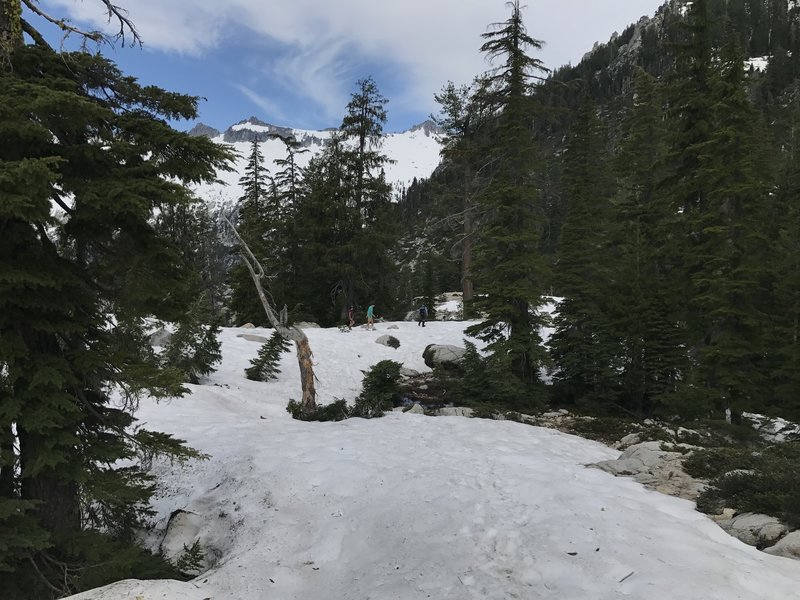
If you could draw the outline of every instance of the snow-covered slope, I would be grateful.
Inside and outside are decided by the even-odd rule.
[[[274,126],[254,118],[250,118],[233,125],[223,133],[200,124],[192,131],[197,135],[207,135],[214,141],[231,145],[239,155],[233,166],[233,171],[220,173],[219,177],[223,184],[206,184],[195,187],[196,195],[213,204],[229,205],[241,197],[241,189],[238,182],[244,173],[247,158],[251,150],[251,140],[256,136],[262,141],[261,148],[266,168],[274,172],[274,160],[286,158],[285,144],[279,139],[268,138],[268,133],[278,133],[283,136],[292,136],[309,151],[298,154],[296,159],[299,166],[305,167],[311,158],[322,149],[332,134],[331,130],[316,131]],[[432,122],[428,121],[401,133],[388,133],[383,136],[381,151],[388,156],[391,162],[385,168],[387,180],[397,190],[407,187],[415,179],[428,178],[439,163],[439,136]]]
[[[155,503],[159,520],[152,539],[157,543],[171,513],[179,508],[192,512],[199,541],[216,564],[191,582],[127,581],[76,596],[72,600],[125,600],[166,598],[172,600],[362,600],[463,599],[658,600],[776,600],[796,597],[800,584],[800,563],[764,554],[727,535],[686,501],[648,491],[635,482],[586,467],[587,463],[616,457],[618,453],[602,445],[553,431],[511,422],[393,413],[382,419],[326,423],[293,421],[284,409],[289,397],[299,397],[297,366],[292,352],[283,355],[281,379],[271,383],[250,382],[242,373],[260,345],[237,336],[243,333],[269,335],[265,330],[224,329],[222,334],[224,362],[205,385],[191,386],[192,395],[163,404],[144,402],[138,415],[149,427],[174,433],[210,456],[209,460],[155,467],[164,490]],[[314,354],[320,394],[325,402],[337,396],[352,399],[360,388],[361,370],[387,357],[423,371],[422,351],[428,343],[462,343],[464,322],[432,322],[424,329],[407,322],[390,331],[381,323],[375,332],[307,329]],[[389,332],[402,342],[397,350],[374,343],[376,336]]]

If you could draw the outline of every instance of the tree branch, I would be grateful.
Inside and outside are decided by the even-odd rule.
[[[142,44],[141,39],[131,20],[127,16],[127,11],[115,5],[109,0],[98,0],[105,6],[108,23],[116,19],[119,25],[119,31],[113,35],[109,35],[97,30],[92,31],[81,29],[71,24],[69,20],[55,17],[43,11],[38,5],[38,0],[21,0],[24,5],[35,14],[60,28],[66,35],[75,34],[97,43],[110,43],[115,40],[121,40],[125,46],[126,29],[133,38],[131,45]],[[32,38],[37,39],[29,31],[25,30]]]
[[[24,33],[31,37],[36,45],[44,48],[53,49],[46,41],[42,35],[26,21],[24,19],[20,19],[21,26]]]

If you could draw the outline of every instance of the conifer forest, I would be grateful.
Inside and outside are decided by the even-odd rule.
[[[431,177],[395,190],[384,173],[390,159],[379,146],[391,105],[369,73],[357,81],[331,141],[301,169],[296,159],[308,150],[288,136],[278,170],[266,170],[259,140],[251,143],[236,208],[225,213],[266,271],[269,298],[286,322],[313,322],[326,327],[346,325],[350,305],[361,314],[373,303],[382,317],[397,321],[446,292],[462,292],[467,338],[466,372],[457,391],[467,401],[529,413],[560,408],[605,418],[738,423],[746,412],[800,420],[800,6],[785,0],[669,0],[652,19],[632,25],[590,51],[577,65],[545,65],[538,56],[548,34],[524,17],[516,0],[475,38],[488,67],[468,82],[442,82],[433,119],[441,137],[441,161]],[[220,354],[219,328],[246,323],[270,326],[236,239],[216,208],[191,188],[231,168],[231,149],[169,125],[197,116],[198,98],[140,83],[114,65],[108,52],[70,51],[54,46],[22,16],[22,6],[40,8],[36,0],[0,0],[0,598],[31,600],[57,598],[121,579],[180,577],[173,565],[138,546],[137,532],[152,513],[148,503],[157,488],[148,466],[161,456],[183,461],[200,455],[182,439],[138,426],[134,413],[142,397],[178,398],[212,370]],[[288,343],[277,333],[247,377],[266,382],[278,372],[274,362]],[[139,34],[122,9],[105,0],[96,1],[129,40]],[[174,329],[163,351],[154,351],[148,327],[155,320]],[[72,28],[71,34],[96,43],[106,34]],[[754,67],[755,57],[769,57],[765,68]]]

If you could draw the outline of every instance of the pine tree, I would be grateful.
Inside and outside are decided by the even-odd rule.
[[[289,340],[285,338],[276,331],[271,336],[269,340],[260,347],[257,357],[251,360],[251,366],[245,369],[246,377],[251,380],[258,381],[267,381],[273,379],[277,379],[277,375],[281,372],[278,366],[281,354],[290,350],[291,346]]]
[[[765,382],[764,357],[766,349],[763,336],[769,325],[767,317],[761,310],[769,292],[765,287],[772,279],[766,250],[770,245],[764,234],[769,198],[765,177],[769,171],[761,156],[757,115],[748,96],[744,80],[744,57],[735,39],[731,37],[724,47],[716,68],[711,92],[716,102],[712,133],[704,147],[702,173],[709,186],[707,207],[688,215],[692,230],[697,236],[696,250],[698,262],[691,275],[695,291],[692,304],[702,336],[697,355],[699,373],[714,401],[717,412],[729,408],[736,413],[761,409],[760,395]]]
[[[458,169],[461,181],[462,204],[460,214],[463,225],[463,235],[459,241],[461,249],[461,276],[464,310],[464,315],[471,315],[474,292],[473,277],[473,256],[475,211],[474,200],[478,186],[480,165],[474,164],[479,161],[480,147],[479,136],[489,117],[486,103],[482,101],[486,98],[485,81],[478,78],[471,87],[465,86],[456,87],[451,81],[434,98],[441,108],[441,114],[434,120],[443,132],[443,137],[441,154],[444,160],[454,165]]]
[[[295,275],[293,292],[295,300],[293,312],[323,324],[333,324],[340,320],[339,308],[334,300],[342,294],[344,279],[354,280],[354,245],[361,221],[357,210],[351,201],[352,196],[343,141],[339,135],[334,135],[323,151],[311,159],[305,170],[302,190],[299,196],[292,228],[295,253],[292,260],[292,268]]]
[[[389,159],[380,152],[381,136],[387,117],[385,106],[388,101],[379,91],[376,83],[372,77],[356,81],[356,91],[352,93],[340,129],[345,138],[352,142],[353,146],[348,163],[353,183],[353,201],[366,223],[374,218],[372,204],[386,199],[387,189],[385,182],[380,182],[380,172]]]
[[[712,54],[710,14],[707,0],[692,3],[687,17],[688,37],[670,92],[672,102],[671,115],[675,130],[668,159],[672,171],[661,185],[672,201],[672,218],[661,231],[669,241],[666,259],[675,291],[673,306],[685,305],[684,314],[678,319],[687,324],[684,346],[693,358],[691,370],[683,376],[683,393],[705,403],[706,410],[720,416],[726,408],[736,412],[757,406],[757,388],[763,381],[763,342],[759,332],[766,323],[758,304],[768,277],[760,249],[765,248],[762,219],[767,198],[756,130],[757,119],[744,84],[743,57],[731,35],[720,57]]]
[[[339,284],[339,318],[343,319],[346,313],[346,307],[356,302],[358,296],[379,302],[387,310],[392,304],[393,275],[396,269],[388,254],[394,240],[392,221],[393,208],[390,202],[391,186],[386,182],[384,169],[389,162],[388,157],[380,151],[383,129],[387,116],[385,107],[387,100],[379,91],[374,80],[369,77],[356,83],[356,90],[352,93],[340,129],[348,143],[345,147],[344,158],[349,180],[347,184],[350,196],[347,203],[356,209],[360,225],[356,230],[350,246],[352,253],[349,258],[343,262]]]
[[[221,344],[218,338],[220,327],[211,314],[210,304],[207,298],[201,294],[192,304],[186,314],[181,320],[165,349],[162,358],[165,367],[175,369],[181,372],[186,381],[193,384],[198,384],[201,377],[208,375],[214,370],[213,365],[221,361]]]
[[[687,358],[682,344],[683,333],[679,325],[679,316],[672,311],[673,293],[664,274],[668,272],[661,249],[665,241],[660,234],[664,223],[670,221],[670,209],[658,185],[664,174],[665,130],[662,109],[662,92],[652,77],[642,70],[637,70],[635,83],[634,102],[623,127],[624,133],[616,159],[615,168],[619,181],[610,224],[610,258],[613,277],[609,283],[608,296],[619,301],[612,309],[613,327],[620,337],[621,375],[620,404],[640,416],[651,416],[661,401],[674,391],[681,373],[685,373]]]
[[[610,402],[615,401],[618,343],[611,331],[608,284],[610,280],[607,232],[609,225],[610,200],[614,191],[605,158],[605,145],[593,104],[587,100],[580,109],[565,151],[564,188],[567,213],[561,232],[560,246],[554,280],[557,295],[563,296],[555,322],[556,328],[550,343],[557,368],[555,378],[569,398],[591,402]]]
[[[540,370],[546,361],[546,353],[542,346],[539,330],[545,319],[537,311],[548,282],[546,265],[539,251],[539,240],[542,226],[541,211],[537,203],[537,192],[532,179],[536,156],[532,133],[531,83],[535,72],[545,71],[540,61],[526,54],[527,49],[540,49],[543,43],[528,36],[522,18],[519,3],[514,1],[510,18],[483,35],[485,42],[481,49],[490,59],[499,59],[501,64],[487,77],[497,119],[496,129],[489,144],[490,158],[493,162],[492,183],[476,200],[483,215],[475,248],[475,261],[476,309],[487,316],[482,322],[468,329],[468,333],[489,343],[488,347],[493,353],[506,355],[513,375],[527,385],[535,384],[540,379]]]
[[[239,181],[242,188],[242,195],[239,199],[238,229],[258,259],[271,264],[278,253],[274,237],[278,218],[278,212],[268,174],[268,169],[264,166],[259,139],[254,139],[251,143],[251,150],[242,176]],[[244,321],[262,323],[265,317],[257,297],[252,292],[252,282],[249,274],[243,265],[238,265],[231,269],[229,278],[233,293],[231,308],[240,322]]]
[[[0,207],[0,436],[0,529],[10,534],[0,546],[0,569],[13,570],[13,577],[1,575],[0,587],[8,598],[47,598],[80,590],[89,580],[95,583],[131,574],[131,553],[124,549],[132,540],[132,528],[145,518],[153,483],[135,460],[139,452],[184,453],[179,441],[142,431],[131,437],[132,410],[142,393],[162,398],[182,393],[175,372],[161,370],[142,330],[143,316],[177,319],[184,310],[183,297],[170,295],[170,288],[187,277],[178,253],[156,230],[153,219],[156,208],[191,202],[183,183],[211,180],[229,157],[227,151],[204,138],[192,138],[169,127],[166,119],[195,118],[197,99],[140,85],[98,54],[58,54],[46,47],[16,46],[10,51],[11,69],[0,70],[0,178],[4,195]],[[121,390],[123,403],[110,402],[111,389]]]
[[[771,332],[770,341],[773,382],[771,387],[774,391],[772,409],[785,418],[797,419],[800,414],[800,322],[800,207],[796,202],[800,189],[800,107],[797,98],[789,108],[789,117],[782,123],[789,137],[786,141],[777,192],[775,218],[771,220],[777,225],[775,233],[777,262],[775,271],[775,288],[773,313],[775,325]]]

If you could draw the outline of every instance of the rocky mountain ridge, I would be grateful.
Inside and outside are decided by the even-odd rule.
[[[203,184],[195,188],[195,194],[213,204],[232,205],[241,195],[240,182],[253,141],[260,141],[265,166],[270,173],[274,171],[275,161],[286,157],[286,146],[283,140],[292,139],[297,140],[305,151],[296,153],[295,160],[301,168],[306,166],[311,158],[323,149],[337,129],[308,130],[276,125],[252,116],[230,126],[223,132],[202,123],[196,124],[189,133],[195,136],[206,136],[218,143],[231,145],[238,155],[231,172],[219,172],[219,182]],[[433,121],[429,119],[400,133],[384,133],[381,142],[381,150],[390,160],[385,169],[387,181],[398,191],[408,187],[413,181],[429,177],[440,163],[440,131]]]

